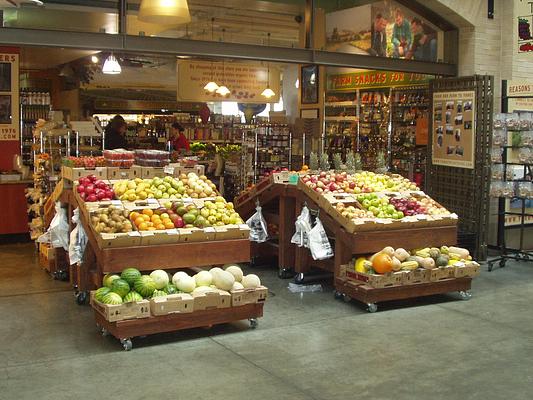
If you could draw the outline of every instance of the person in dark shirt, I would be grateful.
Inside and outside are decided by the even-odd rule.
[[[125,135],[127,129],[127,125],[125,121],[122,116],[118,115],[111,119],[105,129],[105,149],[110,150],[127,147],[127,141]]]
[[[371,55],[375,56],[386,57],[387,42],[386,31],[387,21],[380,12],[378,13],[375,18],[372,33],[372,41],[371,48],[369,52]]]
[[[413,36],[412,44],[406,57],[407,59],[411,59],[427,61],[437,61],[437,46],[436,31],[431,28],[420,20],[421,19],[414,17],[411,22],[411,28]]]
[[[182,125],[176,122],[172,124],[171,133],[171,143],[174,151],[185,152],[190,150],[190,145],[187,139],[184,134],[184,129]]]
[[[406,54],[410,48],[412,43],[412,37],[411,28],[405,18],[402,10],[398,8],[395,12],[395,23],[393,27],[392,39],[393,51],[393,58],[404,58]]]

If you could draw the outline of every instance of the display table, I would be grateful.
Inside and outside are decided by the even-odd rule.
[[[25,191],[27,187],[33,184],[33,180],[5,182],[0,183],[0,218],[2,222],[0,225],[0,235],[23,234],[29,232],[27,203],[25,195]]]

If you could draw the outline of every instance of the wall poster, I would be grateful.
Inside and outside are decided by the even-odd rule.
[[[473,169],[475,160],[475,91],[456,91],[454,92],[438,92],[433,94],[433,105],[432,116],[433,120],[432,129],[432,161],[434,165],[440,165],[461,168]]]
[[[8,141],[19,140],[19,110],[18,106],[19,102],[19,54],[0,53],[0,141]]]

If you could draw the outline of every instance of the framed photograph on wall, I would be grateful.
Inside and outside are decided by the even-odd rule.
[[[317,104],[319,96],[319,70],[318,66],[314,65],[307,65],[301,67],[301,104]]]
[[[11,90],[11,83],[12,77],[11,72],[12,64],[10,63],[0,63],[0,92],[10,92]]]
[[[313,108],[311,109],[301,109],[300,112],[300,118],[307,119],[318,119],[319,117],[319,109],[317,108]]]

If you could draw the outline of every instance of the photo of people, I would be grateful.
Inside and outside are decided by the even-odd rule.
[[[451,111],[446,111],[445,116],[445,120],[446,124],[447,124],[451,123],[452,113]]]
[[[457,108],[456,112],[458,113],[462,113],[462,101],[458,101],[457,104]]]
[[[464,121],[464,129],[472,129],[472,121]]]
[[[466,101],[464,105],[464,111],[467,111],[472,110],[472,101]]]
[[[442,147],[443,145],[443,135],[441,134],[439,135],[437,135],[437,143],[438,147]]]
[[[358,54],[367,54],[373,56],[429,61],[437,62],[439,46],[438,37],[439,28],[405,6],[394,0],[383,0],[348,8],[339,9],[326,13],[326,50],[331,51]]]
[[[457,114],[455,117],[454,121],[455,125],[462,125],[463,119],[463,118],[462,114]]]
[[[442,112],[442,108],[443,104],[442,102],[435,102],[434,105],[435,113],[439,112],[440,113]]]
[[[453,130],[453,126],[451,125],[446,125],[446,134],[449,135],[453,135],[454,131]]]
[[[453,110],[454,108],[455,102],[453,101],[447,101],[446,104],[446,110]]]
[[[436,134],[438,135],[442,135],[443,133],[443,128],[442,126],[438,126],[436,129]]]
[[[12,122],[12,108],[11,95],[0,95],[0,124],[11,124]]]
[[[464,154],[464,148],[460,146],[456,146],[455,150],[455,154],[462,157]]]
[[[453,146],[447,146],[446,153],[448,155],[453,155],[455,152],[455,147]]]
[[[11,90],[11,67],[12,67],[11,63],[0,63],[0,92],[10,92]]]
[[[436,111],[434,115],[434,121],[437,122],[442,122],[442,112],[440,111]]]
[[[459,129],[455,129],[455,131],[454,136],[456,141],[459,142],[461,141],[461,130]]]

